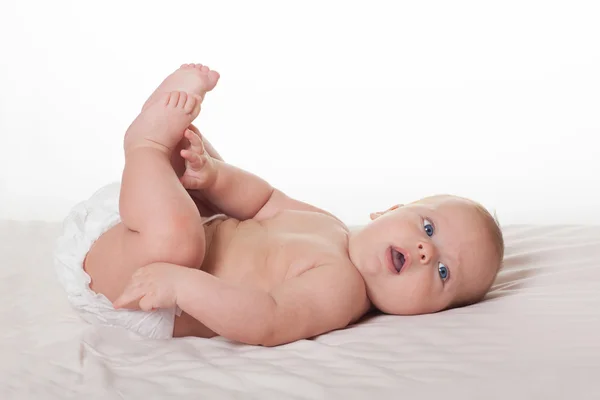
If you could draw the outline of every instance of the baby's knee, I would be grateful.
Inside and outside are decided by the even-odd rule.
[[[154,258],[158,261],[172,263],[178,265],[194,268],[198,268],[202,263],[206,251],[205,234],[202,224],[194,224],[187,222],[179,224],[173,224],[167,229],[162,230],[154,235],[150,235],[148,246],[150,251],[154,252]]]

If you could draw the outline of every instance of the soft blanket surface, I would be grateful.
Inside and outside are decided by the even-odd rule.
[[[54,275],[52,251],[60,227],[58,223],[0,221],[0,399],[56,399],[77,398],[96,399],[149,398],[268,399],[376,399],[417,398],[448,399],[476,398],[495,399],[600,399],[600,226],[505,226],[506,254],[505,265],[486,301],[470,307],[429,315],[406,317],[375,315],[348,329],[274,348],[264,348],[236,344],[220,338],[210,339],[188,338],[163,341],[142,339],[118,328],[92,326],[84,322],[70,307]]]

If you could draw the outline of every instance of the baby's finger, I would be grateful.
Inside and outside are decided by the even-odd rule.
[[[150,311],[154,309],[154,296],[151,294],[146,294],[146,295],[142,297],[139,301],[139,306],[141,310],[146,311]]]
[[[190,161],[190,165],[192,169],[197,171],[201,169],[205,164],[206,160],[205,157],[200,156],[196,155],[195,159],[192,161]]]
[[[187,189],[192,189],[196,188],[196,179],[192,179],[192,178],[185,175],[180,178],[180,181],[183,187]]]
[[[205,150],[204,149],[203,141],[202,141],[200,136],[192,132],[193,139],[189,139],[191,146],[194,152],[198,154],[203,154]]]
[[[138,300],[134,300],[122,305],[121,305],[118,307],[113,307],[116,309],[138,310],[140,309]]]
[[[179,179],[181,183],[184,188],[192,190],[195,189],[199,189],[203,186],[203,182],[202,180],[195,177],[189,176],[183,176]]]
[[[197,160],[198,156],[196,153],[189,150],[184,150],[186,149],[182,150],[181,150],[180,154],[182,157],[183,158],[189,162],[193,163],[194,162]]]
[[[136,305],[143,293],[137,290],[133,290],[126,288],[124,292],[113,302],[113,306],[115,309],[124,308],[136,308],[135,304]]]
[[[185,137],[189,140],[192,145],[193,146],[197,146],[202,143],[198,135],[194,132],[188,129],[185,133]]]

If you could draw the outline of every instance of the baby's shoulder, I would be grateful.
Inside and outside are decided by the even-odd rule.
[[[366,293],[366,285],[362,276],[346,254],[340,253],[332,257],[328,257],[313,267],[314,280],[320,279],[329,280],[332,288],[336,287],[339,288],[343,286],[348,288],[349,292],[355,294],[362,294]]]
[[[293,287],[292,292],[297,295],[296,299],[303,301],[309,301],[318,307],[334,309],[347,316],[348,321],[355,321],[367,312],[371,305],[367,294],[366,285],[362,276],[349,260],[339,257],[316,265],[282,284],[286,287]]]
[[[345,303],[347,308],[351,311],[351,322],[354,322],[366,313],[370,309],[371,305],[367,292],[366,284],[363,277],[358,270],[350,260],[348,256],[340,256],[339,258],[321,266],[316,267],[317,269],[322,268],[328,270],[322,274],[322,278],[327,281],[332,292],[339,296],[339,300]],[[315,280],[321,278],[316,276]],[[314,289],[318,290],[316,285]]]

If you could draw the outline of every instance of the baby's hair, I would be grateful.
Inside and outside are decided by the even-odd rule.
[[[462,298],[457,298],[455,302],[450,306],[453,308],[466,306],[480,302],[490,290],[502,266],[504,256],[505,246],[503,234],[496,212],[493,215],[481,204],[472,200],[466,199],[474,205],[475,209],[483,219],[485,225],[494,245],[495,253],[494,264],[490,266],[493,270],[493,274],[491,274],[485,283],[477,292],[468,294]]]

